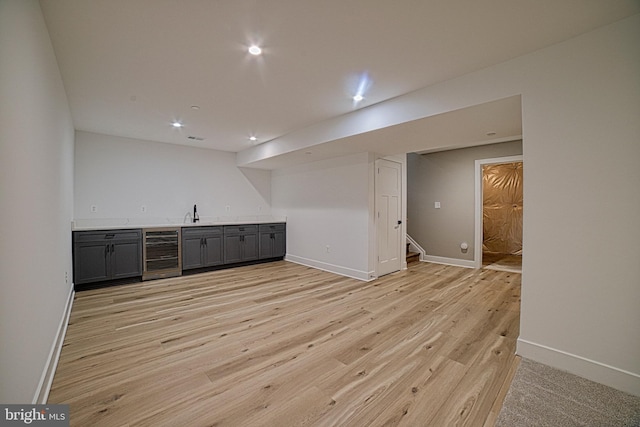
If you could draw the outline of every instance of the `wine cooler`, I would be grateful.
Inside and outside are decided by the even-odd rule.
[[[144,280],[172,277],[181,275],[182,268],[181,251],[181,231],[179,227],[171,227],[169,228],[155,228],[143,230],[143,279]]]

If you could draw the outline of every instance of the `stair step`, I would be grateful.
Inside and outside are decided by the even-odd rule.
[[[406,256],[406,258],[407,264],[420,261],[420,254],[416,252],[408,252]]]

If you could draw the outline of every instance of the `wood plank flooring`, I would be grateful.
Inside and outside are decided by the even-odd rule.
[[[71,426],[476,426],[493,425],[505,385],[515,364],[515,341],[519,331],[520,275],[515,273],[469,269],[426,263],[412,264],[409,269],[365,283],[285,261],[77,293],[62,352],[48,402],[70,404]]]

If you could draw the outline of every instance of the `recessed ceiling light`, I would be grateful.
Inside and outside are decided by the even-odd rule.
[[[252,45],[248,48],[248,52],[253,55],[259,55],[262,53],[262,49],[258,46],[256,45]]]
[[[254,136],[250,136],[249,139],[249,140],[254,141],[258,140],[256,139],[258,138]]]
[[[495,136],[497,133],[494,131],[490,131],[485,134],[488,136]]]
[[[174,121],[172,124],[173,127],[175,128],[179,128],[183,127],[183,124],[177,121]]]
[[[352,98],[354,106],[365,99],[364,95],[366,94],[371,86],[372,82],[369,77],[367,72],[361,74],[354,77],[358,78],[349,85],[353,87],[351,93],[353,94]]]
[[[191,108],[193,110],[198,110],[201,108],[197,105],[192,105]]]

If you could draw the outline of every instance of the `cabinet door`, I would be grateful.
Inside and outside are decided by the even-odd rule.
[[[114,279],[139,276],[142,275],[142,264],[141,243],[138,239],[137,241],[114,241],[111,245],[111,277]]]
[[[108,259],[109,261],[109,247],[105,241],[97,241],[93,242],[86,242],[76,243],[74,247],[74,284],[81,284],[105,280],[109,279]]]
[[[260,224],[259,245],[259,255],[260,259],[281,258],[285,256],[286,252],[286,228],[285,224],[279,223],[272,224]]]
[[[280,231],[273,233],[273,248],[272,257],[276,257],[280,258],[285,256],[286,252],[286,233],[283,231]]]
[[[259,259],[267,259],[273,257],[273,244],[272,233],[268,232],[260,232],[259,239],[260,237],[259,246]]]
[[[209,235],[204,237],[204,266],[210,266],[219,265],[223,263],[223,241],[221,233],[216,235]]]
[[[234,263],[242,261],[241,248],[241,235],[224,235],[224,263],[227,264]]]
[[[182,266],[183,270],[198,268],[203,266],[202,254],[203,250],[203,239],[199,236],[190,235],[185,237],[183,234],[182,245]]]
[[[258,259],[259,250],[258,249],[258,234],[256,233],[242,235],[242,240],[241,244],[242,248],[242,261],[249,261]]]

